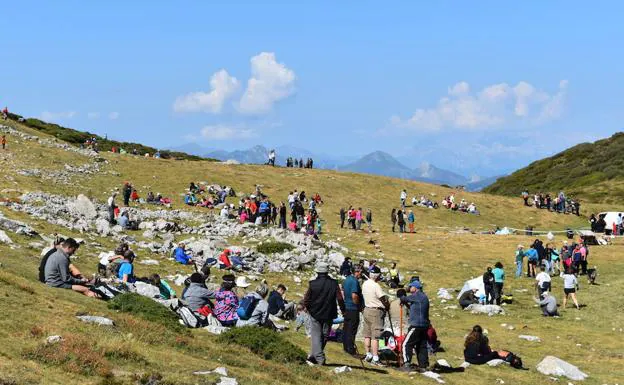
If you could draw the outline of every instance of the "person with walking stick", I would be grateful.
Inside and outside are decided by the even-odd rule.
[[[378,282],[381,277],[381,271],[375,266],[369,272],[369,279],[362,284],[362,293],[364,300],[365,307],[363,311],[363,316],[364,322],[363,333],[366,352],[365,361],[377,366],[382,366],[379,357],[379,340],[381,339],[383,331],[384,318],[390,307],[387,295],[383,291]]]
[[[422,290],[422,285],[419,280],[415,280],[410,283],[408,287],[410,294],[400,297],[401,303],[409,307],[409,328],[402,345],[403,363],[401,370],[410,372],[415,370],[411,363],[414,350],[417,352],[418,366],[417,371],[421,373],[425,372],[429,365],[427,345],[428,338],[427,331],[430,325],[429,314],[429,299]]]

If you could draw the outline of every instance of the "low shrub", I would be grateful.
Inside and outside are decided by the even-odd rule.
[[[303,363],[306,359],[306,354],[303,350],[286,339],[281,335],[269,329],[252,326],[238,328],[233,328],[218,337],[218,341],[226,345],[233,344],[239,345],[247,348],[264,359],[282,363]]]
[[[56,366],[61,366],[66,370],[73,373],[89,376],[93,375],[106,376],[110,374],[110,365],[99,348],[95,347],[95,344],[82,337],[69,335],[59,342],[54,344],[42,343],[35,348],[25,353],[23,357],[46,364]]]
[[[151,322],[157,323],[164,326],[169,329],[178,333],[189,334],[188,329],[179,323],[179,319],[177,315],[167,308],[148,298],[135,293],[125,293],[116,297],[107,304],[110,309],[133,314]]]
[[[257,246],[256,248],[259,253],[270,254],[281,253],[285,251],[290,251],[295,248],[291,244],[280,242],[266,242]]]

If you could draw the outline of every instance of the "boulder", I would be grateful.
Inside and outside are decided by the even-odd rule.
[[[571,380],[575,380],[580,381],[586,379],[588,375],[579,370],[577,367],[565,361],[553,356],[546,356],[536,367],[539,372],[545,375],[552,376],[564,376]]]
[[[95,207],[93,203],[84,195],[80,193],[76,199],[67,203],[67,207],[71,215],[75,217],[83,217],[86,219],[95,219],[97,216],[97,212]]]
[[[99,234],[103,236],[108,236],[111,232],[110,224],[107,220],[102,218],[98,218],[95,222],[96,229]]]
[[[338,268],[341,266],[345,259],[345,257],[342,253],[338,252],[331,252],[328,256],[328,261],[330,265]]]
[[[13,242],[7,234],[2,230],[0,230],[0,242],[2,243],[9,244],[13,244]]]
[[[85,315],[83,316],[77,316],[77,318],[81,320],[83,322],[89,323],[93,323],[97,324],[101,326],[114,326],[114,321],[110,319],[104,317],[98,316],[93,316]]]
[[[63,338],[59,335],[53,335],[48,337],[47,336],[46,343],[49,344],[54,344],[60,342],[62,339]]]
[[[160,297],[160,291],[156,286],[146,283],[138,281],[134,284],[136,291],[137,294],[147,297],[151,298],[155,298]]]

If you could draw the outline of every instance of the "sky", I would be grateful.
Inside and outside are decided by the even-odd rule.
[[[386,151],[412,168],[424,161],[468,175],[501,175],[578,143],[606,137],[622,130],[624,77],[621,18],[623,2],[528,1],[515,4],[494,1],[378,2],[154,1],[24,1],[4,3],[0,34],[0,104],[17,113],[116,138],[166,148],[190,144],[221,150],[244,149],[260,143],[268,147],[287,145],[334,156],[360,156],[376,150]]]

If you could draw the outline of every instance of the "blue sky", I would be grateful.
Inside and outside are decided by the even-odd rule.
[[[579,142],[601,138],[621,130],[624,112],[621,94],[624,82],[621,17],[624,2],[599,2],[529,1],[511,5],[498,2],[318,2],[106,1],[21,1],[4,4],[0,34],[4,46],[0,53],[0,103],[18,113],[109,136],[164,147],[193,143],[216,149],[243,149],[259,143],[268,146],[289,145],[335,155],[362,155],[375,150],[385,150],[413,167],[424,160],[466,174],[493,175],[514,169]]]

